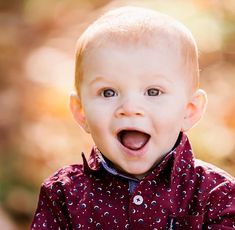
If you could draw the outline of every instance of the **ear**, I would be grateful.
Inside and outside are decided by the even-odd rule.
[[[187,105],[186,112],[181,130],[182,131],[186,131],[193,127],[199,121],[203,115],[205,111],[207,103],[207,96],[205,91],[201,89],[198,89],[192,96],[192,97],[188,103]]]
[[[74,118],[83,129],[88,133],[90,133],[89,129],[84,112],[84,111],[82,107],[81,99],[80,98],[76,93],[72,93],[70,96],[70,109],[72,113]]]

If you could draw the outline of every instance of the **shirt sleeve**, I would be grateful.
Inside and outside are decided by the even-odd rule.
[[[59,208],[57,200],[55,196],[50,189],[43,185],[42,186],[40,191],[38,204],[31,226],[30,230],[39,230],[44,229],[42,230],[49,229],[67,229],[65,219],[60,208]]]
[[[211,195],[209,200],[207,204],[207,213],[206,218],[207,222],[205,224],[205,229],[219,230],[217,229],[230,230],[235,229],[235,183],[222,183],[219,185],[211,191]]]

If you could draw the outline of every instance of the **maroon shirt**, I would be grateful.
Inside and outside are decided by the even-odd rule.
[[[41,188],[38,206],[31,227],[32,230],[44,229],[105,229],[109,230],[116,229],[132,229],[136,230],[153,229],[179,229],[183,230],[192,229],[205,229],[224,230],[235,229],[235,179],[216,167],[196,159],[194,159],[189,141],[185,134],[183,134],[179,144],[176,148],[166,155],[162,162],[147,176],[136,184],[134,191],[130,191],[130,179],[119,174],[115,175],[109,172],[104,168],[96,151],[93,149],[88,163],[83,155],[83,165],[71,165],[60,170],[44,182]]]

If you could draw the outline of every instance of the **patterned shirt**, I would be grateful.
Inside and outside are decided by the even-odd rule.
[[[150,230],[151,229],[155,230],[166,229],[170,230],[177,229],[185,230],[190,229],[198,229],[229,230],[235,229],[235,179],[222,170],[194,158],[189,141],[186,135],[182,134],[180,142],[174,149],[165,156],[161,163],[156,166],[152,171],[140,181],[124,176],[116,171],[110,172],[110,167],[106,168],[100,159],[99,155],[95,149],[92,150],[88,163],[83,154],[83,165],[72,165],[61,169],[43,183],[41,188],[38,205],[30,230],[49,229],[57,230],[82,229],[105,229],[109,230],[116,229]],[[133,181],[134,185],[132,188],[130,181]]]

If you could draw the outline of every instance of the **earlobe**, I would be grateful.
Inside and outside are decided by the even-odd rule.
[[[198,89],[192,96],[192,97],[188,103],[186,110],[186,112],[183,123],[181,131],[186,131],[188,130],[197,124],[197,123],[202,117],[205,111],[207,103],[207,95],[205,91],[201,89]]]
[[[89,128],[87,124],[86,118],[83,110],[81,100],[79,96],[75,93],[72,93],[70,96],[70,109],[72,113],[74,118],[83,129],[88,133],[90,133]]]

